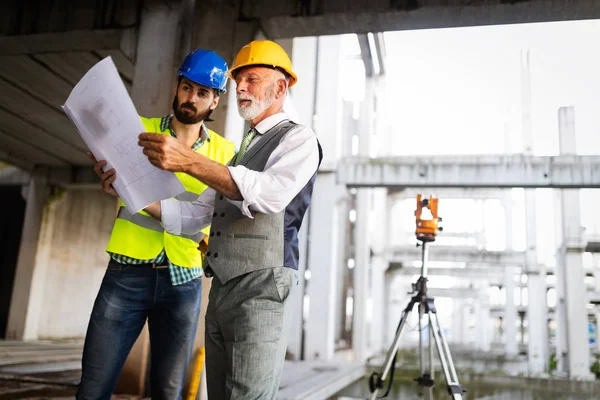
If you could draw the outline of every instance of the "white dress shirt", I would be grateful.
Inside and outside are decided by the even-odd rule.
[[[241,201],[228,200],[237,206],[246,217],[253,218],[254,211],[269,214],[281,212],[308,182],[317,170],[319,161],[319,154],[316,135],[310,128],[300,125],[285,134],[278,145],[268,158],[264,171],[253,171],[241,165],[227,167],[243,198]],[[187,202],[170,199],[161,201],[161,223],[166,231],[175,235],[196,233],[211,223],[216,193],[210,186],[195,201]],[[268,117],[255,126],[258,133],[247,149],[250,148],[262,139],[262,134],[289,117],[283,112]]]

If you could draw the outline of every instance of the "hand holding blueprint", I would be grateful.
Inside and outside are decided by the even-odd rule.
[[[174,173],[157,168],[150,163],[138,143],[138,135],[146,130],[110,56],[99,62],[89,70],[73,89],[62,108],[75,125],[84,141],[97,160],[107,160],[106,169],[115,168],[116,176],[113,186],[131,214],[134,214],[153,202],[173,197],[185,191],[185,189]]]

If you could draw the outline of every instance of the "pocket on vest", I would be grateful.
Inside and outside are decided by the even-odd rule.
[[[242,239],[250,239],[263,240],[267,240],[270,238],[266,235],[260,235],[252,234],[240,233],[238,234],[229,234],[230,239],[231,238]]]

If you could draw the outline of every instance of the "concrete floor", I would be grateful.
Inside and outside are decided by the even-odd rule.
[[[60,400],[73,399],[79,382],[82,345],[82,341],[38,342],[0,341],[0,399],[5,400]],[[316,361],[312,362],[298,362],[286,361],[277,400],[321,400],[327,398],[354,382],[365,376],[365,365],[341,360],[337,362]],[[111,400],[140,400],[139,396],[121,395],[114,395]]]
[[[64,341],[56,342],[44,341],[34,342],[0,341],[0,399],[5,400],[43,400],[74,399],[80,377],[80,367],[82,347],[82,341]],[[137,396],[115,395],[112,400],[130,400],[137,399]]]

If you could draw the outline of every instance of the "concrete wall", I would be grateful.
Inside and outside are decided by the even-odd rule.
[[[99,190],[73,190],[64,192],[49,200],[45,208],[40,236],[35,268],[43,267],[46,271],[43,286],[43,293],[33,295],[43,297],[38,318],[38,339],[61,338],[81,338],[85,336],[90,313],[109,258],[105,250],[115,217],[117,206],[115,198],[104,194]]]

